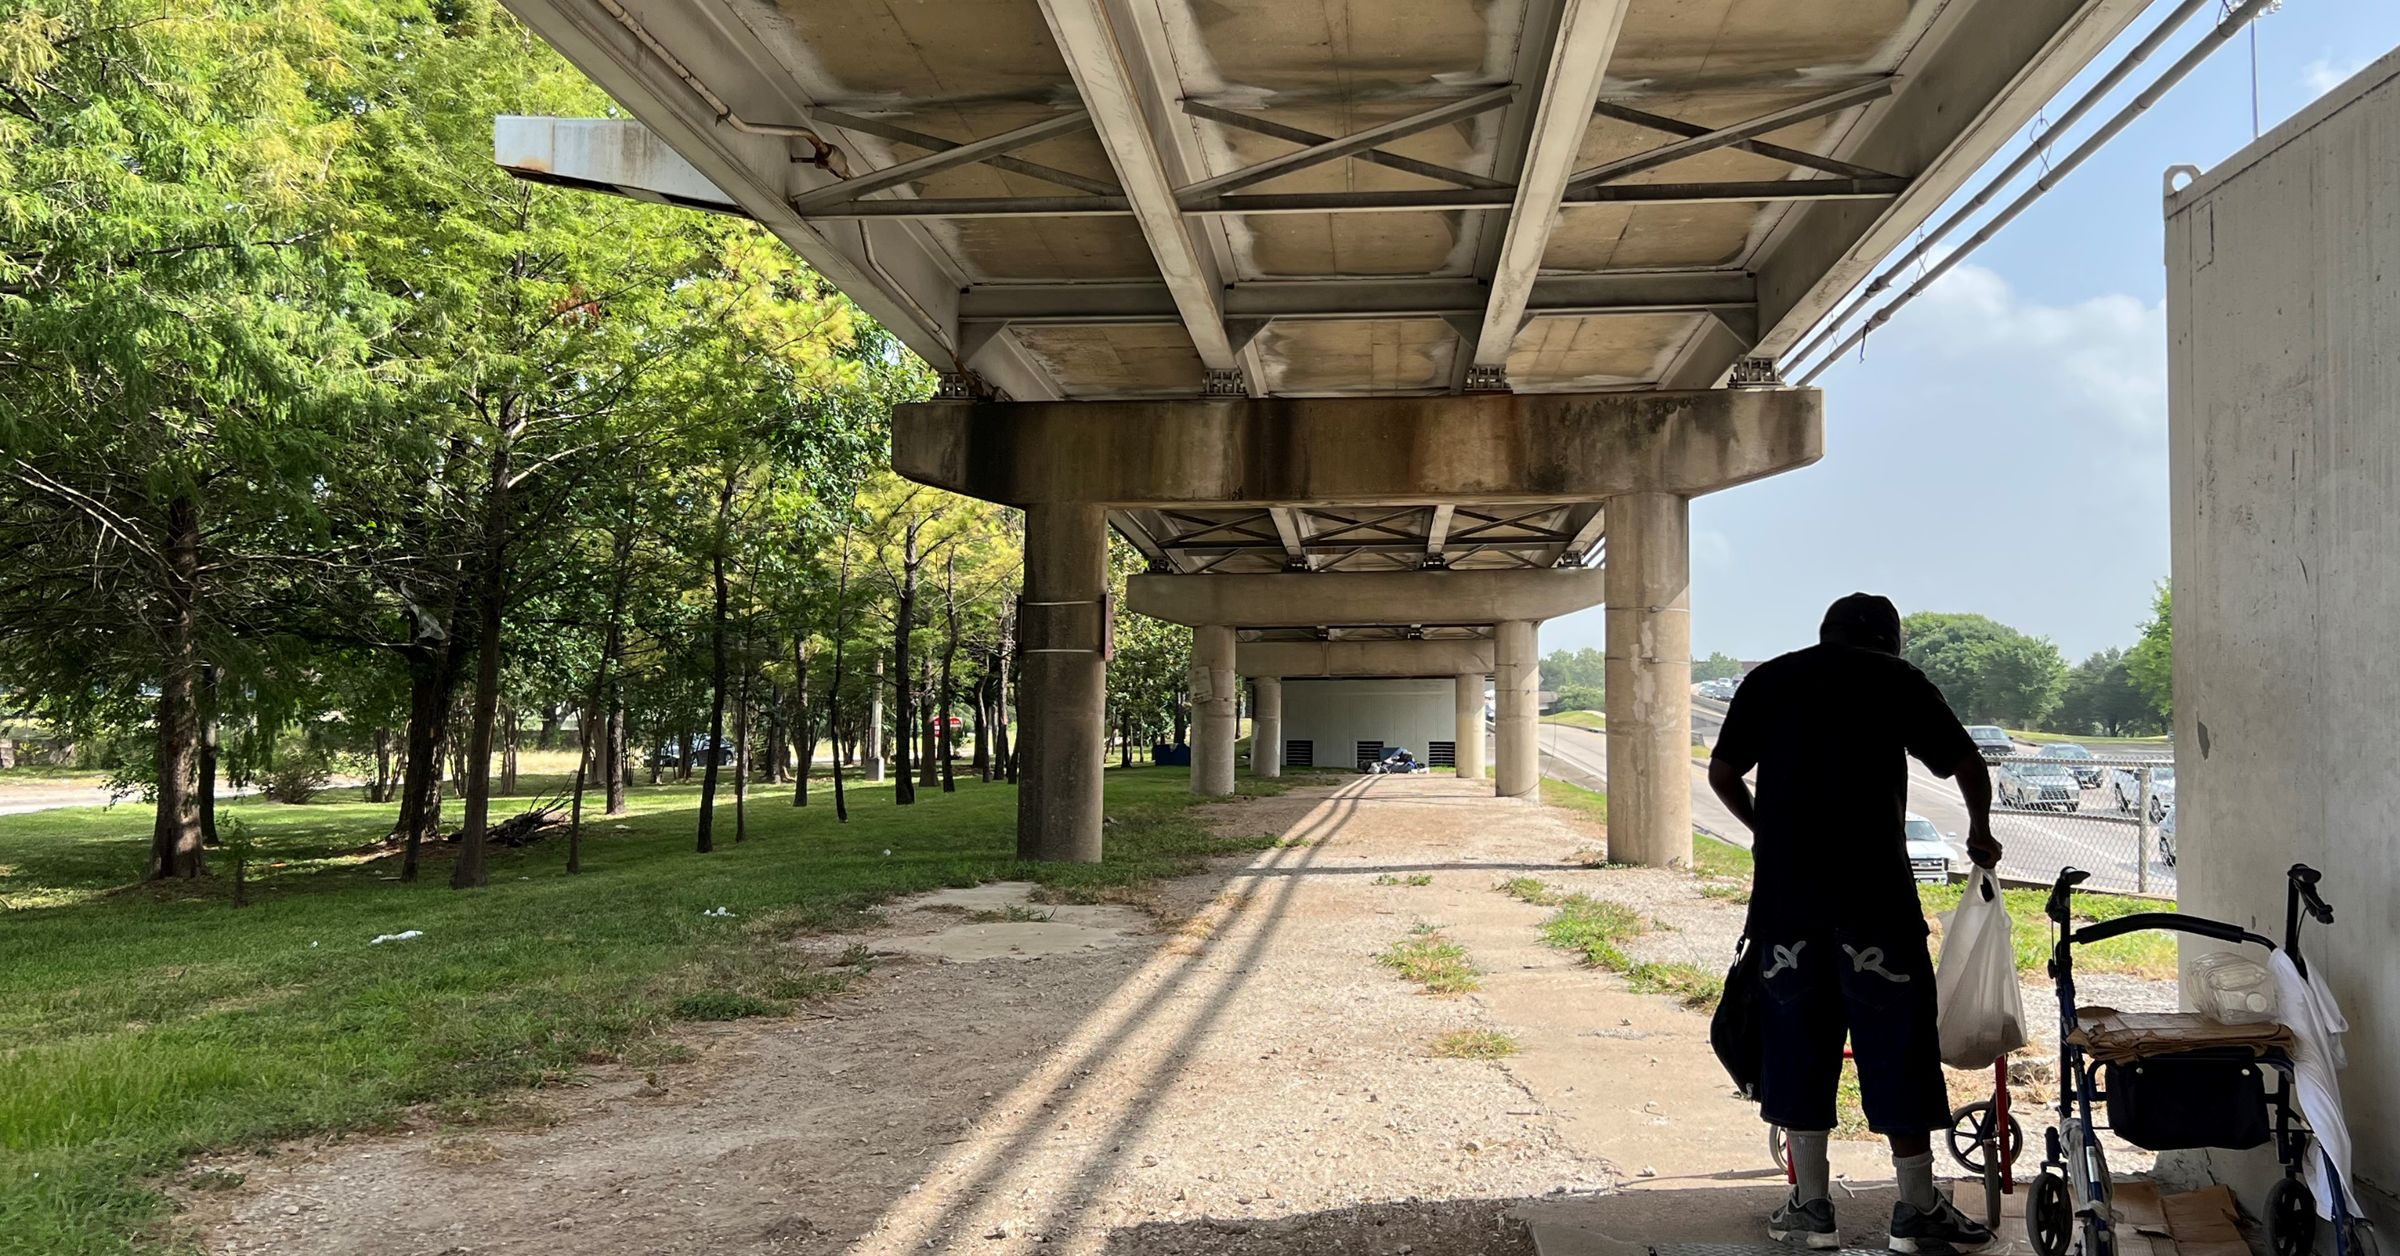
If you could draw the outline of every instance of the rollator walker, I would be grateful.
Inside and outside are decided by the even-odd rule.
[[[2065,1256],[2080,1238],[2080,1256],[2116,1256],[2110,1178],[2098,1132],[2104,1127],[2134,1146],[2156,1151],[2201,1148],[2242,1150],[2272,1142],[2285,1174],[2268,1192],[2263,1209],[2268,1248],[2274,1256],[2308,1256],[2319,1220],[2313,1193],[2301,1177],[2307,1154],[2323,1155],[2298,1108],[2291,1030],[2277,1023],[2222,1025],[2196,1012],[2136,1016],[2076,1007],[2072,948],[2157,929],[2278,950],[2276,941],[2228,923],[2177,913],[2149,912],[2073,927],[2071,892],[2091,874],[2070,867],[2060,871],[2046,904],[2054,939],[2050,967],[2061,1017],[2057,1124],[2047,1132],[2046,1160],[2031,1187],[2026,1211],[2027,1235],[2039,1256]],[[2287,873],[2287,929],[2282,949],[2304,979],[2308,972],[2299,941],[2303,915],[2329,925],[2334,912],[2318,893],[2319,871],[2296,863]],[[2373,1238],[2327,1156],[2336,1256],[2373,1256]]]

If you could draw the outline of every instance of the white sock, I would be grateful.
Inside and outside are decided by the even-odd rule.
[[[1940,1199],[1932,1174],[1933,1156],[1928,1152],[1910,1156],[1893,1155],[1900,1199],[1921,1212],[1932,1212],[1940,1205]]]
[[[1796,1179],[1795,1199],[1802,1203],[1829,1198],[1830,1176],[1828,1149],[1829,1131],[1810,1131],[1788,1130],[1785,1135]]]

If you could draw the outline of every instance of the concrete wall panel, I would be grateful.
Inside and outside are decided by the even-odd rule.
[[[1284,741],[1311,741],[1317,769],[1350,769],[1356,742],[1379,741],[1390,747],[1405,746],[1423,760],[1432,741],[1454,741],[1454,683],[1449,679],[1375,680],[1288,680],[1284,686]]]
[[[2391,940],[2400,933],[2400,850],[2391,819],[2400,802],[2400,516],[2400,269],[2400,54],[2384,59],[2169,202],[2166,243],[2169,280],[2171,455],[2182,908],[2281,935],[2285,868],[2299,860],[2320,868],[2338,923],[2304,933],[2304,947],[2353,1022],[2343,1088],[2364,1194],[2392,1222],[2400,1168],[2400,988],[2391,977]],[[2215,1155],[2220,1168],[2253,1193],[2270,1181],[2265,1157]]]

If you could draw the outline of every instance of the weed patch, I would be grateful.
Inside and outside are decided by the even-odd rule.
[[[1520,1050],[1519,1042],[1507,1032],[1480,1028],[1470,1028],[1449,1031],[1437,1037],[1429,1048],[1429,1054],[1441,1058],[1494,1060],[1514,1055]]]
[[[1422,873],[1400,876],[1387,873],[1378,875],[1370,884],[1377,886],[1392,886],[1425,887],[1433,883],[1432,874]]]
[[[1469,961],[1464,947],[1442,935],[1435,925],[1419,924],[1408,935],[1381,954],[1377,960],[1423,988],[1426,993],[1445,996],[1469,992],[1479,987],[1478,974]]]

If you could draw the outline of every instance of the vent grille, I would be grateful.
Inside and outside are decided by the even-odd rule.
[[[1452,741],[1429,741],[1427,761],[1430,767],[1456,767],[1456,743]]]
[[[1385,747],[1381,741],[1357,741],[1355,745],[1354,765],[1364,768],[1381,759],[1384,755]]]
[[[1313,740],[1287,740],[1285,744],[1284,765],[1291,767],[1313,767]]]

